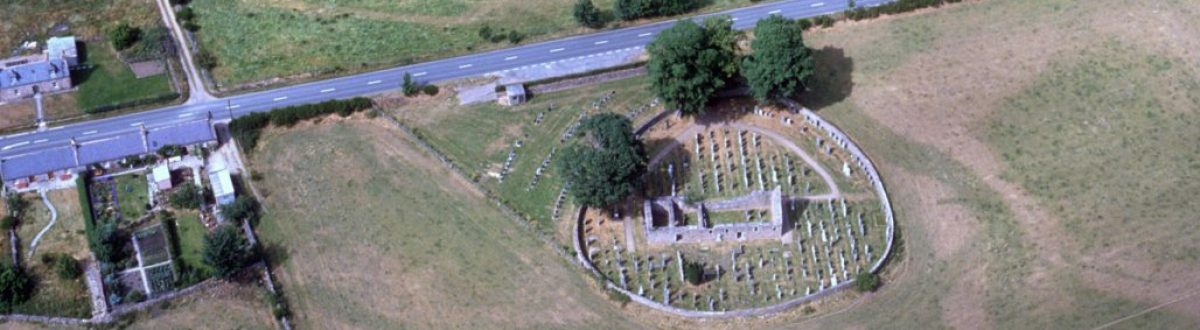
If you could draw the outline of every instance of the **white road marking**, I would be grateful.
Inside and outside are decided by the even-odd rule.
[[[83,132],[82,135],[89,135],[97,133],[97,131],[95,130],[91,130],[89,131]]]
[[[288,99],[288,96],[281,96],[283,97],[278,97],[273,99],[273,101],[280,101]]]
[[[819,7],[825,5],[825,3],[823,2],[819,2],[811,5],[810,7]]]
[[[737,21],[740,19],[736,17],[733,17],[729,20],[733,21]]]
[[[59,126],[57,127],[52,127],[47,130],[49,131],[53,131],[65,128],[65,126]]]
[[[236,105],[231,105],[227,107],[227,108],[231,110],[234,109],[238,108],[241,106],[234,104]]]
[[[24,145],[29,144],[29,141],[24,141],[22,142],[21,142],[9,145],[2,148],[0,148],[0,150],[8,150],[12,148]]]
[[[194,113],[186,113],[178,115],[178,118],[181,118],[190,117],[196,114]]]
[[[781,10],[777,9],[778,10],[774,10],[767,13],[769,14],[776,14],[781,13]]]
[[[320,90],[320,93],[327,93],[331,92],[336,91],[336,88],[328,88],[326,89]]]
[[[47,139],[40,139],[33,141],[34,144],[46,142],[49,140]]]
[[[564,48],[555,48],[557,49],[552,49],[548,52],[553,53],[559,52],[565,50]]]
[[[466,64],[458,66],[459,69],[464,69],[469,68],[473,66],[473,64]]]
[[[594,42],[594,45],[600,45],[608,43],[608,41],[606,40],[602,41],[600,41]]]
[[[420,72],[418,73],[412,74],[413,77],[418,77],[423,76],[427,73],[425,72]]]
[[[511,56],[504,58],[505,61],[509,61],[514,60],[518,58],[518,56]]]
[[[651,35],[654,33],[643,33],[636,36],[640,37],[646,37]]]
[[[136,127],[141,125],[144,123],[142,122],[138,122],[130,124],[130,126]]]
[[[368,82],[367,85],[372,85],[381,83],[381,80],[373,80]]]

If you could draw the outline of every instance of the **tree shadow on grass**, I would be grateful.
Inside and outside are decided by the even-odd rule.
[[[824,108],[847,99],[853,90],[852,74],[854,69],[853,59],[846,56],[843,49],[827,46],[820,49],[815,49],[813,53],[815,65],[815,71],[808,84],[809,89],[800,93],[799,102],[813,111],[819,111]]]

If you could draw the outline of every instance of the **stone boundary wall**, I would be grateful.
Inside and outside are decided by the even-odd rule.
[[[784,239],[784,220],[781,190],[777,188],[769,191],[755,191],[746,195],[709,203],[703,202],[698,205],[682,205],[682,197],[661,197],[643,202],[643,220],[644,235],[648,244],[655,245],[699,243],[730,241],[749,241],[779,239]],[[762,223],[742,223],[710,224],[705,217],[704,212],[723,212],[750,209],[770,209],[770,222]],[[684,213],[695,213],[699,220],[699,225],[675,226],[677,206]],[[654,208],[666,209],[668,225],[659,227],[653,226]]]
[[[604,282],[606,288],[622,293],[634,301],[650,308],[670,314],[691,318],[733,318],[762,316],[780,312],[823,297],[850,287],[855,282],[852,278],[837,285],[815,293],[769,306],[727,311],[699,311],[682,309],[651,300],[619,287],[596,269],[582,249],[584,245],[583,224],[587,208],[581,207],[576,218],[574,243],[577,261],[585,268]],[[881,208],[885,216],[886,230],[886,245],[883,253],[875,264],[869,270],[873,273],[878,272],[887,261],[894,243],[894,231],[895,227],[893,211],[886,190],[874,165],[860,148],[842,131],[810,110],[788,99],[779,100],[795,113],[799,114],[815,126],[821,129],[833,140],[850,153],[853,161],[866,176],[880,199]],[[657,121],[652,120],[636,131],[641,132]]]

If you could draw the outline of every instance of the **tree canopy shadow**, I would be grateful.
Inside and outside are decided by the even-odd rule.
[[[819,111],[824,108],[847,99],[852,92],[854,84],[852,78],[854,67],[853,59],[846,56],[844,49],[827,46],[813,51],[815,66],[815,71],[809,82],[808,89],[800,93],[799,102],[813,111]]]

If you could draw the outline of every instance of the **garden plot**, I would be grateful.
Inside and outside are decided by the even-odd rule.
[[[89,186],[90,199],[96,220],[114,218],[127,223],[136,221],[146,214],[149,204],[149,182],[143,174],[137,173],[132,173],[93,179]]]

